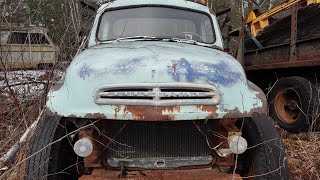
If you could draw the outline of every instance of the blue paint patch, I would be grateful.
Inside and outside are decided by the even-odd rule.
[[[135,58],[131,60],[126,62],[127,63],[124,63],[116,65],[116,68],[114,69],[114,73],[128,73],[133,72],[133,70],[137,68],[137,65],[141,63],[142,58]]]
[[[86,63],[84,63],[79,72],[80,77],[84,80],[85,80],[85,78],[90,76],[90,75],[93,71],[94,70],[90,69]]]
[[[172,60],[173,66],[168,69],[167,73],[175,80],[179,82],[182,81],[193,82],[198,79],[203,79],[205,80],[211,84],[220,84],[224,86],[228,86],[240,81],[244,80],[244,78],[241,72],[235,72],[229,64],[223,61],[217,64],[205,63],[195,63],[191,64],[190,62],[183,58],[180,60]]]
[[[107,74],[108,76],[113,75],[128,75],[128,74],[133,72],[138,68],[137,65],[140,65],[141,59],[142,58],[134,58],[134,59],[124,62],[123,60],[121,63],[113,65],[110,65],[110,66],[103,69],[99,69],[99,68],[94,70],[91,68],[85,63],[82,66],[79,73],[81,78],[84,80],[88,77],[90,77],[94,72],[94,76],[97,77],[102,77],[106,75]]]

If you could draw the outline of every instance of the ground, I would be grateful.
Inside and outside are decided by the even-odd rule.
[[[282,133],[283,142],[285,145],[287,151],[287,155],[290,175],[290,179],[295,180],[305,179],[308,180],[320,180],[320,132],[312,132],[296,134],[290,134],[286,132]],[[281,132],[284,130],[280,130]]]
[[[31,71],[12,71],[5,76],[4,72],[0,72],[0,152],[0,157],[8,150],[13,143],[17,141],[26,129],[35,119],[40,110],[41,106],[44,102],[48,79],[51,73],[50,71]],[[291,134],[279,128],[278,129],[286,147],[290,174],[290,179],[297,180],[303,179],[308,180],[320,180],[320,132],[312,132],[297,134]],[[9,169],[20,160],[24,159],[26,150],[19,154],[18,154],[15,160],[11,161],[8,166]],[[19,179],[20,175],[22,175],[23,168],[16,168],[18,169],[11,174],[11,179]],[[53,73],[55,76],[55,80],[59,79],[63,73],[56,71]],[[6,167],[5,169],[0,169],[0,175],[6,171]],[[12,89],[7,88],[7,84],[6,79],[9,79],[8,83]],[[11,96],[11,92],[15,93],[15,97]]]

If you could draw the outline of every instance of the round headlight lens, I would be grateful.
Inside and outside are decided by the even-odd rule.
[[[93,145],[90,139],[88,138],[81,138],[83,139],[79,139],[75,144],[74,147],[74,151],[78,156],[82,157],[86,157],[90,155],[92,153],[93,149]]]
[[[229,147],[232,153],[237,154],[241,154],[245,152],[247,148],[248,145],[246,140],[241,136],[234,135],[229,137],[228,136],[228,141]]]

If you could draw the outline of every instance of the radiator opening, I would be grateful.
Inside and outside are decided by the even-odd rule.
[[[115,137],[114,141],[119,143],[111,143],[110,147],[106,153],[105,157],[110,166],[119,167],[120,162],[126,162],[128,167],[157,168],[168,168],[184,166],[209,164],[212,160],[212,151],[208,146],[206,139],[197,129],[194,125],[192,121],[166,122],[137,122],[115,121],[112,120],[107,122],[108,137]],[[198,124],[202,131],[206,133],[208,139],[212,139],[212,121],[204,122],[206,121],[197,121]],[[121,127],[126,123],[125,129]]]

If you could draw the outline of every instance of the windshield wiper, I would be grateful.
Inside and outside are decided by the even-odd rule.
[[[130,40],[144,40],[159,41],[176,42],[180,43],[195,44],[200,44],[202,43],[191,39],[187,39],[173,38],[165,38],[149,36],[132,36],[130,37],[125,37],[116,39],[115,41]]]
[[[163,40],[163,38],[159,38],[150,36],[134,36],[130,37],[125,37],[116,39],[115,41],[128,40],[144,40],[142,39],[147,40],[159,40],[157,41]]]
[[[200,43],[196,41],[191,39],[185,39],[175,38],[171,38],[169,39],[163,39],[164,41],[175,42],[179,42],[191,44],[195,44]]]

